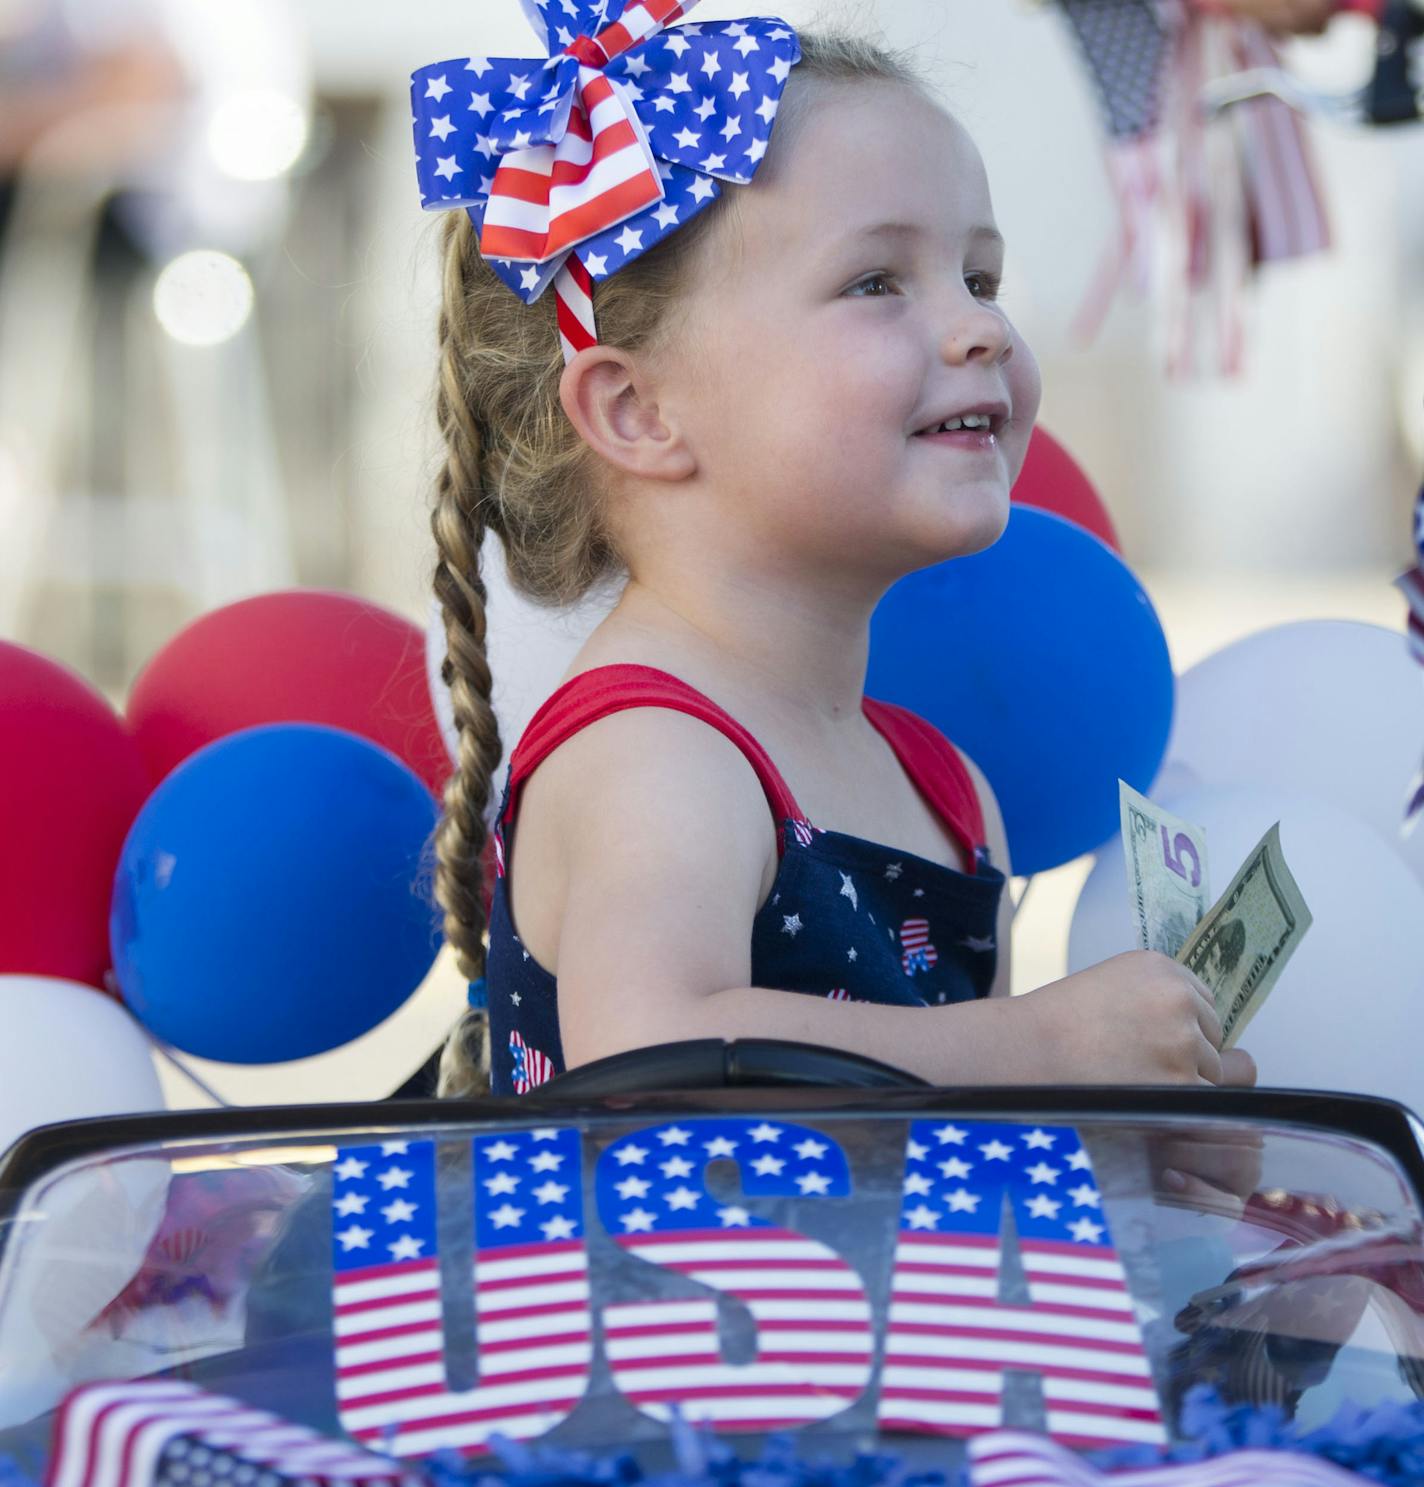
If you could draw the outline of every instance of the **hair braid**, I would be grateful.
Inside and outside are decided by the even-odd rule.
[[[469,363],[468,318],[463,312],[463,287],[478,251],[476,235],[465,213],[451,213],[445,231],[445,285],[439,322],[440,364],[436,412],[446,449],[430,520],[439,556],[433,585],[442,607],[448,648],[441,672],[449,688],[458,735],[457,767],[446,784],[442,817],[436,835],[436,897],[445,911],[444,931],[462,973],[472,981],[484,972],[486,919],[483,855],[488,835],[485,816],[502,751],[498,722],[491,702],[492,680],[486,649],[486,588],[479,568],[488,507],[482,481],[482,437],[462,375]],[[474,1094],[488,1088],[488,1058],[485,1013],[470,1009],[441,1056],[440,1093]]]

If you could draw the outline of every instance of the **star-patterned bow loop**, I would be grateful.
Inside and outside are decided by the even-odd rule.
[[[697,0],[520,0],[528,18],[551,54],[548,59],[475,57],[432,64],[412,74],[412,106],[419,185],[425,209],[464,208],[480,230],[480,250],[509,287],[530,304],[553,282],[565,360],[596,340],[591,287],[677,229],[720,194],[717,178],[747,184],[763,158],[786,79],[801,53],[793,30],[774,16],[665,29]]]

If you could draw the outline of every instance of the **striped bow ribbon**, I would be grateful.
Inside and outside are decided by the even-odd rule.
[[[596,339],[592,287],[677,229],[720,194],[717,180],[749,183],[764,155],[789,70],[801,57],[793,28],[773,16],[666,29],[694,6],[693,0],[521,0],[525,14],[551,55],[542,63],[536,58],[468,57],[432,64],[412,73],[412,110],[421,205],[428,210],[464,208],[478,227],[480,250],[508,286],[531,304],[552,281],[565,362]]]

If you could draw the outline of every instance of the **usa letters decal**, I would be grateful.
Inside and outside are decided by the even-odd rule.
[[[1141,1334],[1086,1149],[1072,1127],[930,1120],[910,1122],[901,1175],[884,1145],[859,1158],[873,1164],[856,1205],[845,1151],[823,1130],[765,1117],[688,1117],[645,1127],[611,1141],[593,1163],[592,1193],[602,1231],[596,1252],[610,1291],[596,1308],[611,1382],[630,1407],[660,1423],[677,1411],[726,1431],[782,1429],[828,1419],[861,1400],[881,1363],[875,1409],[880,1430],[965,1437],[1002,1427],[1005,1373],[1025,1369],[1040,1378],[1048,1435],[1077,1448],[1167,1439]],[[449,1386],[436,1221],[436,1155],[432,1140],[408,1139],[339,1150],[331,1173],[335,1382],[340,1422],[351,1437],[402,1458],[446,1448],[483,1453],[495,1432],[518,1441],[541,1437],[570,1416],[587,1394],[593,1369],[594,1315],[583,1204],[584,1136],[573,1127],[495,1132],[472,1140],[474,1252],[463,1263],[470,1285],[450,1287],[454,1305],[473,1303],[477,1369],[471,1388]],[[797,1229],[830,1200],[851,1252],[893,1264],[892,1276],[865,1277],[825,1242]],[[728,1359],[718,1300],[739,1302],[755,1336],[740,1357]],[[711,1164],[727,1163],[728,1183],[708,1185]]]

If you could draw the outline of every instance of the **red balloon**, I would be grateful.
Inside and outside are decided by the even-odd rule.
[[[1034,427],[1023,467],[1012,491],[1012,501],[1059,515],[1092,533],[1120,555],[1120,540],[1101,498],[1082,469],[1064,447],[1041,427]]]
[[[41,975],[102,987],[110,964],[108,922],[114,877],[123,841],[150,789],[143,758],[129,729],[102,695],[72,671],[30,649],[0,640],[0,914],[0,973]]]
[[[210,742],[246,727],[275,722],[309,722],[342,728],[383,746],[407,764],[438,797],[452,767],[435,716],[426,678],[424,632],[402,616],[361,598],[339,592],[305,589],[265,594],[224,606],[191,622],[153,657],[134,683],[126,711],[155,785],[185,758]]]

